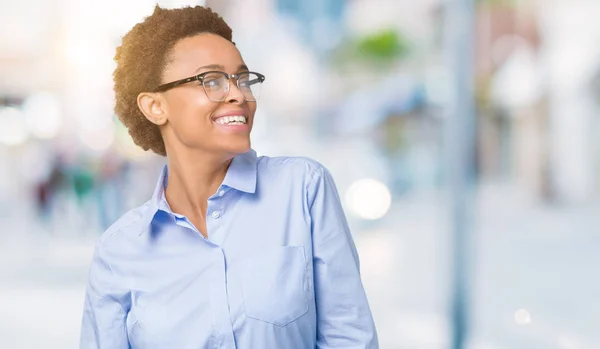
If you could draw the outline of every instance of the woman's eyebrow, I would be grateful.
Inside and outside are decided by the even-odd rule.
[[[207,69],[220,70],[224,70],[224,66],[217,64],[212,64],[208,65],[202,66],[196,69],[195,72],[199,72],[199,71]]]
[[[217,64],[211,64],[209,65],[201,66],[195,70],[196,73],[202,70],[210,69],[215,70],[225,71],[225,67],[223,65]],[[249,70],[246,64],[240,64],[238,67],[237,71],[247,71]]]

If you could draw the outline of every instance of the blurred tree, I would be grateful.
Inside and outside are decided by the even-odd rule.
[[[354,37],[350,37],[341,44],[331,57],[331,63],[339,68],[358,65],[371,70],[389,70],[390,65],[394,65],[407,56],[411,50],[411,46],[407,38],[396,29],[389,28],[363,36]]]
[[[356,44],[359,55],[360,53],[365,59],[380,60],[395,60],[399,59],[401,55],[408,51],[407,45],[396,30],[384,30],[384,31],[359,39]]]

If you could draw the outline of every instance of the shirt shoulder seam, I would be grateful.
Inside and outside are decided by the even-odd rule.
[[[100,241],[101,245],[104,246],[106,245],[106,240],[107,240],[111,237],[134,225],[139,222],[143,218],[146,213],[145,209],[142,214],[140,216],[127,220],[129,221],[125,224],[127,225],[119,226],[115,227],[115,226],[108,228],[108,229],[105,234],[106,236],[102,237]],[[141,206],[147,206],[146,202],[145,204]],[[146,210],[150,208],[146,207]],[[116,224],[118,221],[114,223]]]

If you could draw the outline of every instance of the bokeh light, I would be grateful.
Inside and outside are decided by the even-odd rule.
[[[514,316],[515,322],[519,325],[526,325],[532,322],[532,320],[531,315],[529,311],[525,309],[520,309],[515,312]]]
[[[108,149],[113,143],[115,139],[115,130],[114,126],[112,122],[99,125],[101,126],[97,128],[83,127],[80,134],[80,141],[87,146],[92,150],[98,152],[102,152]]]
[[[50,139],[55,137],[60,131],[62,124],[62,113],[61,106],[55,95],[47,92],[43,92],[41,93],[33,94],[26,99],[22,107],[27,127],[29,131],[32,135],[41,139]]]
[[[24,119],[22,111],[18,108],[9,106],[10,107],[0,107],[0,143],[10,146],[20,145],[26,141],[29,135]]]
[[[345,198],[345,202],[351,211],[360,218],[368,220],[374,220],[382,218],[388,211],[391,205],[391,195],[389,190],[386,185],[377,180],[368,178],[359,180],[353,183],[347,190]]]

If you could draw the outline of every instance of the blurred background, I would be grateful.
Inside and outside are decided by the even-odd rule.
[[[157,1],[163,7],[204,4],[222,14],[234,30],[234,38],[250,68],[267,75],[253,131],[253,148],[261,155],[303,155],[322,161],[335,177],[360,254],[362,274],[383,348],[443,349],[452,347],[453,238],[448,172],[450,165],[444,130],[452,120],[446,111],[450,99],[462,92],[452,89],[453,66],[449,65],[446,17],[450,3],[440,0],[209,0],[205,1]],[[474,0],[472,75],[474,114],[469,125],[474,144],[463,231],[472,245],[459,251],[467,254],[466,293],[468,321],[466,347],[473,349],[600,348],[600,281],[594,278],[600,258],[600,4],[598,0]],[[127,30],[151,13],[156,1],[0,0],[0,348],[77,348],[86,278],[95,240],[118,216],[149,199],[165,159],[137,149],[113,113],[112,75],[114,50]]]

